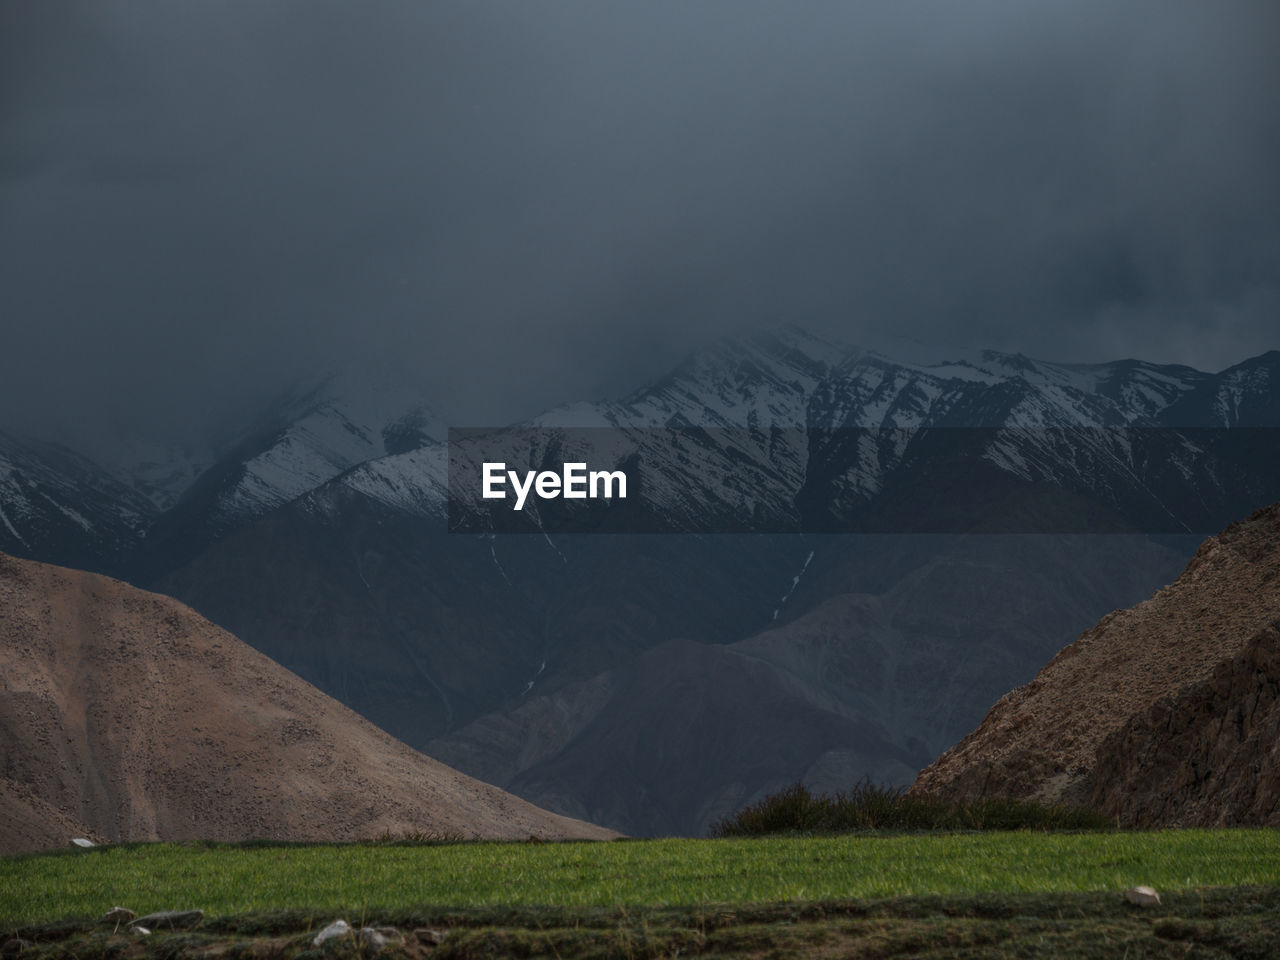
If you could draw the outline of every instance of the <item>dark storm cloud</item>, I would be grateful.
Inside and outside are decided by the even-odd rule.
[[[931,355],[982,345],[1080,361],[1130,355],[1216,367],[1277,345],[1280,283],[1280,78],[1273,49],[1280,27],[1273,2],[986,0],[952,3],[701,1],[697,3],[491,2],[15,2],[0,5],[0,295],[4,421],[43,429],[87,417],[168,429],[270,391],[292,377],[352,359],[402,362],[420,370],[443,409],[460,421],[497,420],[570,397],[622,392],[709,336],[784,319],[852,342]]]

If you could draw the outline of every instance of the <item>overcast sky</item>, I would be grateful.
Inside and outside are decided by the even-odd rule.
[[[188,0],[0,0],[0,420],[11,429],[64,432],[69,424],[160,431],[203,424],[214,412],[273,391],[289,379],[354,359],[408,364],[453,422],[499,422],[566,399],[623,393],[710,337],[781,320],[884,351],[936,357],[983,346],[1065,361],[1139,357],[1216,369],[1280,344],[1280,4],[1272,0],[884,0],[507,0]]]

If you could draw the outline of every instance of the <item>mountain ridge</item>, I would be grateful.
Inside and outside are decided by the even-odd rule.
[[[863,500],[881,490],[904,455],[903,440],[883,437],[848,460],[812,464],[806,431],[857,428],[896,431],[948,426],[1040,429],[1054,426],[1189,428],[1280,426],[1280,351],[1271,351],[1211,374],[1182,365],[1156,365],[1133,359],[1096,364],[1060,364],[992,351],[934,363],[906,363],[851,346],[834,344],[793,327],[748,338],[730,339],[696,353],[663,377],[620,400],[565,404],[503,430],[604,426],[633,431],[682,423],[702,427],[798,430],[790,449],[747,453],[783,482],[766,498],[747,492],[724,500],[719,510],[795,497],[811,470],[841,475],[843,496]],[[115,549],[97,552],[68,530],[66,547],[41,552],[47,537],[23,533],[17,514],[31,511],[12,477],[15,467],[0,462],[0,546],[34,559],[64,560],[146,583],[234,528],[343,478],[392,504],[436,519],[445,514],[447,466],[439,444],[445,431],[426,406],[426,390],[412,384],[362,388],[350,373],[289,390],[198,476],[200,457],[170,445],[147,455],[180,457],[170,468],[150,460],[140,466],[102,468],[77,453],[79,469],[62,468],[72,486],[134,485],[112,496],[135,514],[130,528],[115,530],[108,506],[77,512],[91,525],[111,527]],[[728,478],[743,464],[720,453],[718,473]],[[785,502],[773,502],[766,515],[792,516]],[[11,439],[0,443],[0,461],[21,442]],[[984,456],[999,466],[1013,461],[989,450]]]
[[[657,495],[610,517],[655,519],[680,533],[657,537],[614,531],[578,537],[557,532],[553,509],[530,511],[520,536],[486,527],[450,534],[450,453],[467,455],[469,439],[438,443],[413,412],[383,418],[380,457],[329,464],[272,503],[210,533],[213,508],[263,450],[280,451],[280,431],[269,431],[213,469],[188,514],[169,516],[119,573],[178,597],[402,740],[566,811],[598,810],[626,832],[699,832],[703,817],[811,773],[832,790],[871,773],[900,782],[978,723],[994,698],[1027,680],[1084,625],[1172,580],[1195,546],[1178,531],[1206,528],[1279,496],[1280,455],[1264,442],[1280,411],[1270,403],[1277,355],[1267,354],[1220,374],[1132,360],[1103,364],[1059,364],[989,351],[936,364],[909,364],[786,330],[711,347],[621,400],[569,404],[485,435],[510,438],[510,462],[535,468],[587,451],[575,429],[603,427]],[[608,756],[592,723],[649,724],[688,710],[650,683],[648,698],[626,693],[656,647],[696,673],[702,685],[768,692],[796,739],[755,765],[751,783],[722,770],[699,780],[705,792],[655,818],[622,788],[661,771]],[[826,743],[837,730],[865,742],[811,756],[803,742]],[[848,664],[863,656],[886,688],[873,696]],[[692,777],[702,777],[694,745],[666,745]],[[729,710],[745,730],[754,722],[748,702]],[[554,788],[556,776],[581,784],[576,798]],[[992,621],[965,613],[979,596]],[[1219,425],[1177,429],[1180,419]],[[355,443],[379,443],[370,426]]]

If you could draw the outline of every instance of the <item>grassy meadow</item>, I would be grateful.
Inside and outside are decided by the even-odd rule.
[[[428,905],[444,908],[508,906],[594,907],[629,906],[682,906],[987,893],[1118,891],[1139,883],[1167,890],[1246,885],[1280,885],[1280,831],[1260,829],[1082,833],[1010,832],[789,837],[707,840],[673,839],[600,843],[509,843],[298,845],[138,844],[0,859],[0,922],[14,924],[95,915],[118,903],[140,912],[200,907],[208,916],[291,909],[370,914]]]

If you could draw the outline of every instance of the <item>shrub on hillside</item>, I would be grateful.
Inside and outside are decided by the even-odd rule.
[[[846,792],[814,794],[800,781],[711,825],[711,837],[753,836],[783,833],[839,833],[869,831],[954,830],[1094,830],[1111,828],[1112,822],[1098,812],[1085,808],[1055,806],[1005,798],[989,798],[966,804],[951,804],[929,796],[909,795],[901,788],[876,785],[867,780]]]

